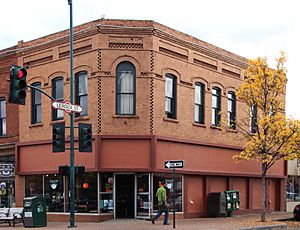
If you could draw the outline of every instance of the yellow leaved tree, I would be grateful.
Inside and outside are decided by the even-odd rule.
[[[234,160],[238,161],[245,160],[256,160],[261,163],[262,177],[262,204],[261,221],[265,221],[266,209],[266,176],[269,169],[279,160],[290,160],[296,158],[300,155],[299,145],[300,141],[300,125],[299,121],[287,118],[285,114],[285,93],[287,80],[286,75],[287,70],[285,66],[286,58],[285,54],[281,52],[280,56],[276,61],[276,68],[270,68],[266,58],[259,58],[251,60],[245,74],[245,79],[237,93],[238,98],[247,105],[251,114],[249,122],[247,127],[236,122],[237,129],[245,135],[246,139],[244,150],[238,155],[234,155]],[[249,123],[251,128],[249,130]]]

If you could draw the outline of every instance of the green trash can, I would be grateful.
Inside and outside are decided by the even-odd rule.
[[[224,192],[226,196],[226,206],[227,216],[230,217],[233,215],[233,211],[239,209],[240,200],[239,199],[239,191],[237,190],[226,190],[228,191],[224,191]]]
[[[24,208],[24,214],[23,223],[24,227],[43,227],[47,226],[46,204],[46,201],[44,197],[39,196],[36,196],[32,197],[28,197],[24,198],[23,204]]]

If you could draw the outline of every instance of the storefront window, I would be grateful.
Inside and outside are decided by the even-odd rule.
[[[100,213],[112,213],[113,211],[113,174],[111,173],[107,173],[109,174],[100,174]]]
[[[97,213],[97,174],[95,173],[85,173],[84,175],[80,176],[77,177],[76,182],[76,191],[77,211],[80,212]]]
[[[173,210],[173,196],[175,196],[175,208],[176,212],[182,212],[183,192],[183,188],[182,183],[183,185],[183,179],[182,175],[176,175],[176,190],[174,194],[173,179],[172,174],[154,174],[153,179],[153,210],[157,212],[158,206],[158,202],[156,196],[156,192],[159,187],[160,183],[161,182],[165,180],[167,184],[166,193],[167,191],[167,202],[169,205],[170,212],[171,211]]]
[[[46,199],[46,203],[49,212],[63,212],[65,211],[64,202],[64,189],[63,191],[64,185],[63,180],[63,176],[55,174],[50,174],[52,175],[45,175],[44,178],[44,186],[45,190],[44,192],[44,196]]]
[[[286,200],[289,201],[294,202],[299,202],[300,200],[300,185],[299,180],[300,182],[300,177],[298,176],[288,176],[288,178],[286,184]]]
[[[69,176],[64,176],[57,174],[48,174],[44,175],[25,176],[25,197],[36,196],[44,196],[46,199],[47,211],[52,212],[69,212],[69,197],[68,195],[70,190],[69,185]],[[86,173],[83,175],[76,175],[75,192],[75,212],[97,213],[97,173]]]
[[[25,197],[38,196],[42,196],[43,194],[43,176],[41,175],[32,175],[30,176],[26,176],[25,179]]]

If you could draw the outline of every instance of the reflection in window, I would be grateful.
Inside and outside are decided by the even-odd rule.
[[[76,94],[75,100],[75,104],[80,105],[83,109],[84,110],[80,113],[75,113],[77,117],[78,116],[84,116],[88,115],[88,85],[87,72],[85,71],[84,71],[77,73],[75,76],[76,81],[75,96]]]
[[[177,119],[176,118],[176,78],[174,75],[168,74],[167,74],[165,78],[165,113],[167,118]]]
[[[204,124],[204,112],[205,106],[204,102],[205,91],[205,87],[203,83],[196,83],[195,86],[195,108],[194,121],[197,123]]]
[[[153,179],[153,194],[156,194],[156,192],[159,187],[160,181],[161,183],[164,179],[166,181],[167,185],[166,191],[167,193],[167,202],[170,206],[169,207],[169,211],[173,211],[173,198],[174,194],[173,179],[172,174],[154,174]],[[175,208],[176,212],[182,212],[183,210],[183,179],[182,175],[180,175],[176,174],[176,181],[175,202]],[[153,206],[153,210],[158,210],[158,202],[156,197],[154,196]]]
[[[220,124],[221,114],[220,116],[221,106],[221,92],[220,88],[216,87],[213,87],[212,92],[212,124],[213,126],[217,126]]]
[[[85,173],[85,174],[76,178],[76,195],[75,193],[77,204],[77,211],[79,212],[96,213],[98,212],[97,207],[97,174],[95,173]]]
[[[31,91],[31,103],[32,101],[31,110],[31,123],[33,124],[37,123],[41,123],[41,94],[39,91],[32,88]],[[41,83],[39,82],[36,82],[31,85],[37,88],[41,89]]]
[[[236,97],[234,92],[229,92],[228,95],[228,126],[229,127],[233,129],[237,128],[236,127]]]
[[[107,173],[109,174],[100,174],[100,213],[112,213],[113,211],[113,174],[111,173]]]
[[[59,77],[52,80],[52,97],[55,98],[56,101],[62,102],[64,99],[63,82],[63,78],[61,77]],[[52,119],[55,120],[63,119],[64,115],[64,114],[63,110],[56,109],[52,109]]]
[[[25,197],[38,196],[42,196],[43,194],[43,176],[41,175],[32,175],[30,176],[26,176],[25,179]]]
[[[5,135],[6,133],[6,102],[4,98],[1,98],[0,101],[0,136]]]
[[[68,194],[70,190],[69,183],[69,176],[64,176],[57,174],[47,174],[45,175],[39,175],[25,176],[25,197],[36,196],[44,196],[46,200],[47,211],[52,212],[69,212],[70,208],[69,207],[70,203]],[[97,173],[86,173],[83,175],[76,175],[75,188],[75,212],[98,213],[97,206]]]
[[[59,175],[55,174],[50,174],[52,175],[45,175],[44,178],[44,187],[45,191],[44,192],[44,196],[46,200],[46,204],[49,212],[62,212],[66,211],[65,209],[64,202],[63,177]]]
[[[136,79],[135,67],[132,63],[125,61],[126,62],[122,62],[117,66],[116,71],[117,76],[116,77],[116,114],[119,115],[133,115],[136,113],[135,109],[136,91],[135,87],[136,87],[135,79]]]

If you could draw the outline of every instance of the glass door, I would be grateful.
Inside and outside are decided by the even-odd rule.
[[[147,174],[136,174],[136,218],[141,218],[145,219],[146,218],[150,218],[151,211],[152,207],[150,192],[150,173],[145,173]]]

